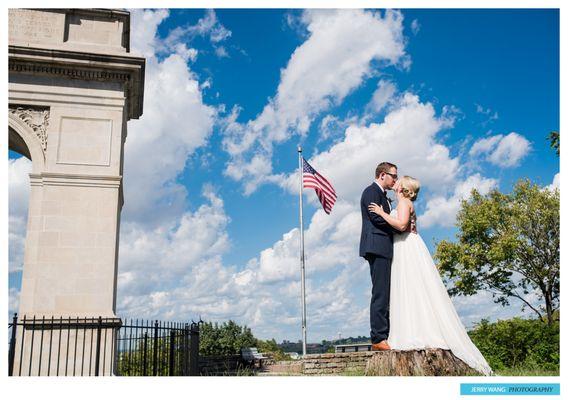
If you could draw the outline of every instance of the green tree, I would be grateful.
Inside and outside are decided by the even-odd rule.
[[[242,347],[256,347],[257,340],[253,335],[250,328],[238,326],[234,321],[230,320],[220,325],[217,323],[206,322],[201,325],[200,332],[200,344],[199,349],[201,355],[224,355],[239,354]]]
[[[551,147],[555,150],[557,155],[559,156],[560,150],[560,144],[559,131],[553,131],[548,135],[548,139],[549,139],[551,143]]]
[[[258,338],[256,346],[259,352],[264,354],[266,356],[270,356],[276,361],[291,360],[291,357],[284,352],[282,348],[277,344],[274,338],[273,339],[264,341]]]
[[[509,298],[518,298],[523,304],[523,310],[527,306],[550,325],[554,322],[554,311],[559,308],[559,191],[539,188],[528,180],[519,180],[510,194],[504,194],[495,189],[484,196],[474,190],[470,199],[462,202],[461,209],[457,216],[457,243],[444,240],[438,243],[435,255],[440,272],[446,280],[453,282],[453,287],[448,290],[450,295],[472,295],[481,290],[491,291],[495,302],[504,306],[509,305]]]
[[[260,339],[255,338],[250,328],[245,326],[241,326],[230,320],[221,324],[208,322],[202,324],[200,330],[200,355],[206,356],[215,355],[232,355],[240,353],[241,348],[245,348],[256,347],[260,353],[271,355],[274,360],[278,361],[291,359],[278,345],[274,339],[264,341]]]

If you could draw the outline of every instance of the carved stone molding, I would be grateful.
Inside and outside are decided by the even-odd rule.
[[[48,108],[44,108],[9,105],[9,113],[15,116],[24,122],[32,129],[40,141],[42,148],[45,152],[47,148],[47,129],[49,122],[50,113]]]
[[[127,105],[128,119],[137,119],[142,115],[143,105],[145,65],[145,58],[125,55],[89,53],[56,49],[45,49],[10,45],[8,49],[9,60],[8,69],[10,74],[22,74],[64,77],[66,79],[75,79],[87,81],[108,81],[119,82],[123,84]]]
[[[36,64],[19,64],[15,62],[9,62],[9,72],[23,72],[33,74],[45,74],[66,76],[65,78],[90,80],[115,81],[127,82],[130,78],[130,74],[111,71],[97,70],[86,68],[71,68],[68,66],[60,66]]]

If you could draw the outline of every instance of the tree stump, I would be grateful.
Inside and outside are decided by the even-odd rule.
[[[367,362],[365,375],[370,376],[462,376],[481,375],[479,372],[470,367],[464,362],[455,356],[450,350],[438,349],[426,349],[422,350],[413,350],[403,351],[399,350],[377,351]]]

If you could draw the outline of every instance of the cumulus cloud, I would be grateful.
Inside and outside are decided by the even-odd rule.
[[[557,189],[559,190],[560,188],[560,173],[556,173],[554,177],[552,183],[546,187],[548,190],[553,191]]]
[[[355,203],[359,200],[362,189],[374,179],[374,170],[380,161],[389,161],[397,164],[400,174],[418,177],[424,186],[435,192],[453,183],[458,172],[459,160],[450,156],[449,148],[442,143],[437,136],[441,131],[453,125],[453,118],[449,115],[437,115],[431,103],[421,102],[418,96],[406,91],[399,98],[396,104],[380,123],[374,122],[362,126],[355,124],[351,125],[346,129],[343,140],[333,145],[327,150],[312,157],[309,162],[316,170],[320,171],[333,183],[339,198]],[[277,182],[291,193],[298,193],[298,177],[296,172],[291,174],[278,176]],[[312,200],[316,200],[316,196],[308,196]]]
[[[512,132],[507,135],[496,135],[481,139],[475,142],[471,148],[469,153],[471,157],[480,156],[484,156],[484,159],[490,163],[505,168],[509,168],[518,166],[523,158],[528,154],[531,149],[531,144],[525,137],[515,132]]]
[[[202,195],[207,201],[193,212],[187,211],[182,214],[179,221],[162,224],[153,229],[146,229],[136,224],[126,223],[122,229],[119,276],[119,307],[130,315],[137,313],[153,316],[162,315],[184,318],[194,317],[196,313],[190,314],[190,310],[197,310],[201,296],[220,296],[218,291],[227,281],[227,275],[220,262],[220,255],[229,250],[230,244],[226,228],[230,220],[224,210],[223,202],[211,186],[205,185]],[[190,298],[192,305],[183,305],[184,301]],[[187,291],[182,300],[178,297],[182,291]],[[148,297],[152,299],[151,304],[144,301]]]
[[[133,30],[132,41],[133,53],[143,54],[146,58],[146,72],[144,113],[141,119],[130,121],[128,127],[129,133],[125,145],[124,176],[126,201],[123,211],[123,218],[130,222],[135,221],[146,225],[174,219],[182,213],[186,206],[187,189],[175,180],[185,167],[186,161],[196,149],[206,144],[211,134],[216,115],[216,109],[204,103],[198,78],[188,65],[188,48],[172,45],[167,47],[171,52],[159,58],[158,53],[164,47],[157,35],[157,28],[168,16],[168,11],[136,10],[131,12],[132,26],[138,28]]]
[[[202,203],[193,210],[188,205],[188,188],[177,181],[187,162],[197,149],[207,146],[218,110],[204,102],[201,90],[211,85],[210,79],[199,83],[199,77],[191,70],[190,63],[196,56],[197,50],[188,48],[181,40],[187,34],[210,35],[211,43],[218,43],[230,36],[210,10],[195,26],[186,27],[184,32],[177,28],[167,34],[166,39],[158,37],[158,27],[168,16],[168,12],[161,10],[132,10],[132,49],[147,58],[144,114],[140,120],[129,122],[129,134],[125,146],[125,205],[122,212],[118,283],[118,313],[123,316],[185,320],[202,315],[212,318],[221,318],[231,314],[238,305],[228,307],[229,299],[221,301],[223,287],[230,279],[232,269],[223,267],[221,256],[231,245],[226,229],[230,219],[225,213],[223,200],[210,184],[203,185],[201,195]]]
[[[180,46],[185,46],[185,41],[191,41],[198,36],[208,38],[216,54],[220,57],[228,57],[229,55],[226,48],[220,44],[232,36],[232,32],[220,23],[214,10],[205,10],[205,16],[199,19],[195,25],[178,26],[170,31],[167,37],[160,42],[158,49],[163,52],[170,52]]]
[[[378,83],[377,88],[373,94],[372,98],[367,107],[368,110],[377,113],[383,110],[387,104],[393,100],[393,97],[396,92],[396,85],[390,81],[384,80],[380,80]]]
[[[426,210],[419,218],[419,224],[421,228],[427,228],[436,225],[450,227],[454,225],[457,212],[459,211],[462,200],[468,200],[471,196],[471,190],[476,189],[481,195],[486,194],[498,184],[497,180],[490,178],[484,178],[479,174],[475,174],[462,181],[457,183],[453,192],[449,197],[437,196],[432,198],[427,201]]]
[[[22,270],[24,249],[28,215],[28,208],[30,189],[29,174],[32,170],[32,165],[31,161],[24,157],[14,159],[10,159],[8,163],[8,182],[9,204],[9,272],[14,273]]]
[[[231,158],[225,171],[226,175],[238,181],[243,181],[246,195],[250,193],[272,173],[272,151],[275,144],[285,142],[295,135],[306,135],[314,118],[334,105],[339,104],[372,73],[377,73],[372,64],[395,65],[409,60],[405,56],[402,29],[402,15],[398,12],[388,11],[382,16],[377,12],[358,10],[307,10],[302,15],[301,20],[309,35],[306,41],[295,50],[282,72],[277,92],[255,119],[243,124],[236,121],[237,115],[232,115],[227,124],[224,145]],[[252,168],[253,164],[265,166],[260,170]]]

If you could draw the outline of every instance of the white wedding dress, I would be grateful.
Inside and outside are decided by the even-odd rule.
[[[394,250],[391,271],[390,310],[390,330],[388,342],[392,349],[403,350],[433,348],[450,349],[454,355],[476,370],[486,375],[492,375],[492,370],[480,352],[470,339],[453,305],[427,247],[419,234],[408,233],[394,234]],[[396,209],[390,213],[396,217]]]

